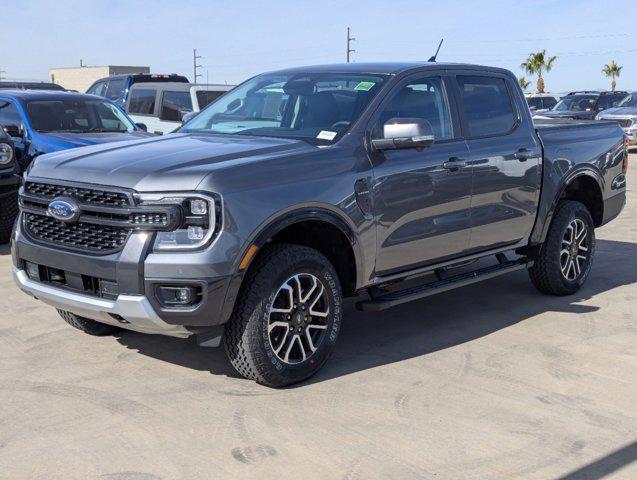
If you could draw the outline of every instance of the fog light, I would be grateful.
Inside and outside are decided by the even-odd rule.
[[[158,299],[163,305],[171,307],[187,306],[191,306],[199,302],[202,296],[201,287],[185,286],[157,286],[157,295]]]
[[[25,262],[25,267],[27,275],[31,280],[35,280],[38,281],[40,280],[39,271],[39,267],[37,264],[30,262],[26,261],[28,262]]]

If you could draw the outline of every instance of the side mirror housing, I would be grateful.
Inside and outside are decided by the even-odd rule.
[[[142,123],[136,123],[136,126],[141,130],[145,132],[147,132],[148,131],[147,126],[146,124]]]
[[[184,124],[188,122],[194,118],[200,112],[196,112],[192,111],[182,115],[182,124]]]
[[[432,126],[427,120],[419,118],[394,118],[387,121],[383,127],[383,138],[372,140],[372,145],[375,150],[400,149],[414,148],[420,150],[429,147],[434,143],[435,139]]]
[[[15,125],[7,125],[3,127],[5,132],[11,137],[23,137],[23,131],[19,126]]]

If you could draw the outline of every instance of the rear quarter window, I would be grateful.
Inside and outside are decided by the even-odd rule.
[[[128,109],[129,113],[134,114],[151,115],[154,113],[155,105],[155,100],[157,91],[154,89],[134,89],[130,92],[129,99],[129,105]]]
[[[491,136],[505,134],[512,130],[517,120],[515,112],[505,80],[497,77],[475,76],[458,76],[457,79],[460,90],[461,97],[470,137],[476,137]]]

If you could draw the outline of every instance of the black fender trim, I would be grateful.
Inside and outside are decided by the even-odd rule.
[[[233,274],[230,279],[221,313],[220,324],[228,321],[231,315],[245,275],[254,257],[253,256],[243,269],[239,269],[239,265],[251,246],[256,245],[259,250],[274,236],[288,226],[308,220],[323,221],[336,227],[347,237],[353,250],[355,263],[357,283],[361,277],[363,261],[358,239],[349,223],[338,213],[330,208],[320,205],[289,209],[267,220],[251,235],[249,240],[244,245],[233,266]]]

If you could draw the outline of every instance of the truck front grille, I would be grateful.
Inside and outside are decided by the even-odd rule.
[[[123,247],[132,229],[121,228],[81,222],[69,224],[61,222],[50,217],[28,213],[24,217],[24,228],[29,237],[41,242],[71,249],[103,254],[115,252]]]
[[[63,185],[34,182],[26,182],[24,188],[26,193],[51,200],[57,197],[70,197],[75,199],[82,203],[92,205],[121,207],[131,205],[131,198],[124,192],[109,191],[105,190],[67,185]]]
[[[633,120],[629,119],[619,119],[618,121],[621,127],[626,128],[630,128],[633,124]]]
[[[19,201],[23,220],[23,230],[26,236],[36,242],[91,254],[104,255],[120,251],[132,233],[136,231],[172,231],[179,225],[184,214],[183,208],[178,204],[161,204],[153,205],[137,204],[133,191],[89,185],[64,183],[53,183],[27,180],[21,192]],[[56,198],[76,201],[79,213],[76,219],[67,222],[55,219],[48,210],[49,204]]]

